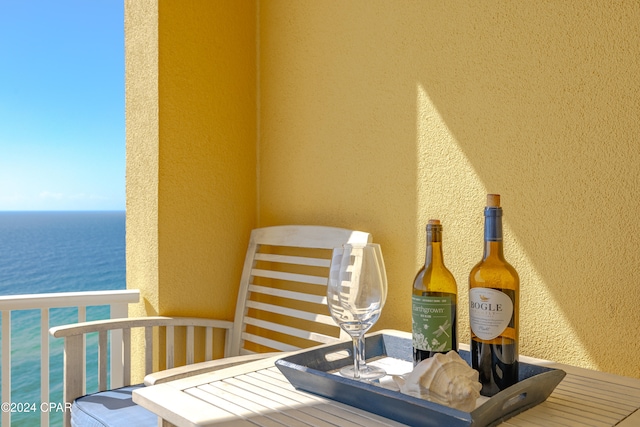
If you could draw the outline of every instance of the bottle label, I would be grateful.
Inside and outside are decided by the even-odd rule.
[[[452,298],[449,296],[422,296],[412,295],[412,329],[413,333],[412,342],[414,348],[420,350],[440,352],[445,352],[453,349],[452,336],[452,321],[453,317],[452,308]]]
[[[469,300],[470,306],[469,310],[471,331],[479,338],[483,340],[491,340],[501,335],[505,330],[511,321],[513,313],[513,303],[510,297],[506,294],[498,290],[487,288],[472,288],[469,292]]]

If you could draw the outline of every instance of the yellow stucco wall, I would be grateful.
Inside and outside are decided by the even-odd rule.
[[[376,328],[410,329],[410,284],[424,257],[424,225],[431,216],[443,220],[445,260],[458,281],[460,342],[469,341],[467,301],[468,273],[482,255],[482,212],[487,191],[502,194],[505,213],[505,254],[521,275],[521,353],[640,378],[637,305],[640,300],[640,225],[635,220],[640,207],[640,77],[640,7],[634,2],[583,2],[349,1],[302,2],[291,0],[228,2],[159,0],[155,89],[136,68],[143,54],[134,50],[145,30],[131,23],[151,19],[142,2],[127,0],[127,56],[128,232],[128,287],[143,287],[148,313],[203,315],[232,313],[241,258],[251,226],[313,222],[370,231],[383,248],[390,285],[388,304]]]
[[[127,106],[127,287],[141,289],[142,302],[130,310],[130,315],[174,315],[233,319],[238,284],[250,230],[256,226],[256,65],[255,2],[238,2],[129,0],[125,3],[126,27]]]
[[[128,288],[140,289],[144,303],[130,309],[130,316],[140,316],[148,314],[145,307],[157,307],[158,303],[157,287],[158,283],[158,165],[159,126],[158,121],[158,30],[157,5],[155,0],[125,0],[125,41],[126,75],[125,81],[126,103],[126,233],[126,279]]]
[[[162,313],[227,318],[233,317],[237,289],[230,285],[238,283],[250,230],[256,225],[256,102],[255,5],[249,2],[199,0],[184,3],[177,1],[160,1],[159,14],[159,135],[159,244],[161,295],[158,311]]]
[[[521,274],[521,353],[638,377],[640,373],[638,327],[640,323],[640,226],[637,221],[640,205],[640,5],[635,2],[392,1],[335,1],[309,2],[268,0],[260,2],[260,223],[314,222],[360,228],[371,232],[383,248],[390,282],[389,300],[377,327],[410,329],[410,284],[424,256],[424,226],[431,216],[443,220],[445,260],[458,281],[460,340],[468,343],[468,272],[482,255],[482,213],[487,192],[502,193],[506,228],[506,255]]]

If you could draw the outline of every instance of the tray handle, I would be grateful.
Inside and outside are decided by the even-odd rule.
[[[472,410],[473,425],[488,426],[494,426],[544,401],[551,393],[564,377],[567,373],[558,369],[554,369],[523,380],[504,390],[498,393],[473,411]]]

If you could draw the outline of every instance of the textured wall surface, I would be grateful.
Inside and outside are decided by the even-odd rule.
[[[147,315],[146,306],[154,307],[158,306],[158,203],[158,99],[157,74],[158,70],[157,5],[155,0],[126,0],[125,6],[126,84],[126,247],[126,272],[127,288],[140,289],[143,302],[130,307],[129,313],[131,317]],[[144,355],[136,353],[133,358],[134,372],[139,372],[136,382],[144,377]],[[141,344],[133,346],[134,350],[144,346]],[[142,343],[144,338],[133,335]]]
[[[127,263],[127,283],[137,283],[139,287],[157,283],[157,233],[158,141],[157,38],[157,7],[154,0],[147,1],[127,1],[125,21],[127,54],[126,75],[126,157],[126,178],[127,193],[136,197],[127,197],[127,209],[126,234],[128,240]],[[140,245],[131,245],[130,242],[138,242]]]
[[[169,0],[160,0],[159,5],[159,191],[159,243],[160,313],[233,319],[239,279],[250,231],[256,225],[256,63],[255,4],[251,2],[192,0],[186,3]]]
[[[458,281],[460,342],[468,342],[468,273],[482,255],[482,213],[487,191],[502,194],[505,217],[505,254],[521,275],[521,353],[611,372],[639,377],[640,226],[637,220],[640,203],[640,5],[636,2],[402,1],[340,1],[304,2],[289,0],[230,2],[160,0],[155,19],[145,7],[159,2],[127,1],[127,84],[128,286],[152,289],[145,297],[146,313],[228,316],[233,310],[239,267],[251,226],[307,222],[368,230],[383,247],[390,285],[389,299],[377,328],[410,329],[410,284],[424,257],[424,227],[429,217],[443,220],[445,261]],[[157,19],[156,40],[144,40]],[[149,31],[135,23],[149,23]]]
[[[637,2],[529,2],[403,1],[307,2],[272,0],[260,2],[259,26],[260,32],[260,220],[262,224],[297,222],[334,224],[368,230],[383,247],[390,282],[389,301],[377,327],[410,328],[410,286],[424,255],[424,226],[431,216],[443,220],[445,260],[458,281],[460,342],[468,342],[468,272],[482,255],[482,213],[487,192],[502,193],[505,216],[505,254],[521,275],[521,353],[638,377],[640,373],[638,328],[640,293],[640,226],[637,221],[640,204],[640,7]]]
[[[131,0],[125,3],[126,26],[127,112],[127,287],[141,290],[142,303],[130,310],[130,315],[176,315],[233,319],[238,284],[249,234],[256,222],[256,11],[254,2],[230,2],[152,0],[146,1]]]

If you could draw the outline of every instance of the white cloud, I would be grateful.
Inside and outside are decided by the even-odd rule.
[[[64,199],[64,194],[62,193],[55,193],[47,191],[44,191],[39,194],[39,198],[46,199],[51,199],[60,200]]]
[[[108,200],[108,198],[103,196],[92,194],[83,193],[69,194],[69,195],[62,193],[46,191],[41,191],[38,197],[42,199],[53,200],[59,200],[57,201],[68,200],[74,201],[91,200],[93,201],[98,200]]]
[[[108,198],[106,197],[93,194],[79,193],[77,194],[71,195],[70,194],[69,199],[74,200],[108,200]]]

